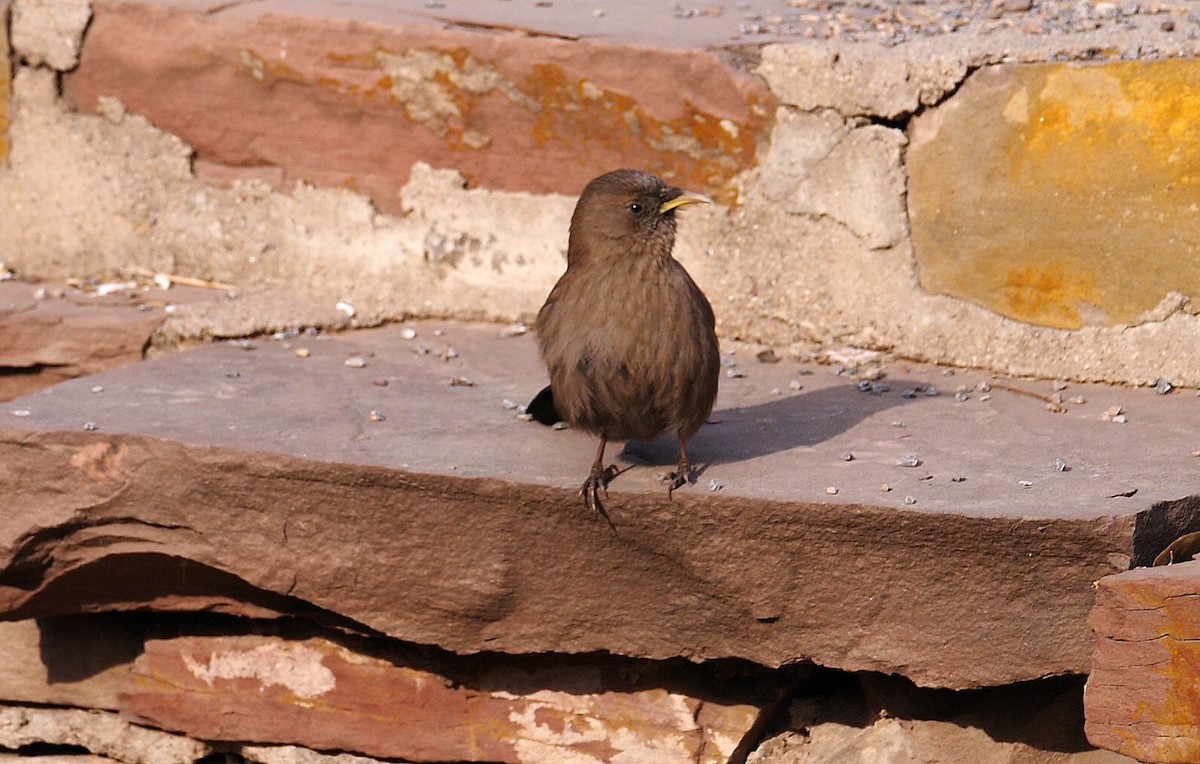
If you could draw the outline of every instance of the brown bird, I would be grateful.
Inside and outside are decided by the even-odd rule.
[[[585,504],[609,519],[598,494],[619,473],[615,464],[604,468],[604,450],[609,440],[650,439],[670,430],[679,438],[679,463],[669,485],[668,495],[690,479],[686,443],[709,417],[717,393],[720,363],[711,305],[683,267],[672,255],[676,231],[675,211],[684,205],[709,202],[708,198],[672,187],[650,174],[625,168],[597,177],[585,187],[571,219],[566,269],[538,313],[536,327],[542,356],[552,382],[526,408],[539,422],[561,421],[601,437],[596,459],[580,490]]]

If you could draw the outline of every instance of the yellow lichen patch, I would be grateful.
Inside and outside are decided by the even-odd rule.
[[[1190,60],[1088,64],[1003,65],[980,71],[948,102],[913,122],[908,160],[910,174],[909,201],[913,241],[922,285],[927,289],[972,300],[1014,319],[1060,328],[1137,323],[1173,292],[1200,298],[1200,271],[1194,256],[1200,245],[1200,129],[1200,62]]]

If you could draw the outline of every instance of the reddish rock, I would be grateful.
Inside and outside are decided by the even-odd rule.
[[[116,710],[118,691],[141,649],[143,640],[140,629],[131,629],[118,617],[99,615],[0,623],[0,701]]]
[[[716,417],[695,439],[695,456],[709,464],[700,482],[669,497],[654,475],[674,460],[671,441],[630,446],[637,460],[611,487],[608,505],[617,533],[579,503],[577,485],[594,455],[594,439],[519,421],[501,402],[533,395],[543,378],[532,336],[501,338],[496,326],[415,323],[416,340],[402,339],[398,326],[303,342],[308,358],[286,341],[258,340],[248,350],[227,343],[164,356],[20,399],[29,416],[0,418],[0,491],[19,512],[0,513],[0,617],[15,618],[111,610],[207,610],[254,614],[288,613],[461,653],[607,653],[655,659],[745,659],[769,666],[811,661],[830,667],[902,674],[923,685],[962,688],[1089,671],[1093,641],[1086,622],[1096,579],[1158,553],[1184,527],[1199,525],[1200,500],[1164,498],[1188,494],[1197,411],[1179,396],[1078,386],[1096,412],[1118,395],[1137,416],[1124,425],[1047,412],[1039,402],[997,388],[986,407],[960,405],[951,395],[905,399],[895,390],[945,380],[936,369],[909,368],[912,381],[892,377],[893,393],[871,397],[832,373],[806,376],[803,395],[773,395],[800,373],[793,361],[756,365],[748,376],[722,387]],[[419,343],[456,347],[454,359],[412,352]],[[926,469],[897,467],[896,459],[916,449]],[[104,385],[105,407],[98,415],[90,387]],[[823,487],[837,484],[846,503],[832,503]],[[1052,459],[1063,452],[1074,469],[1059,473]],[[100,429],[87,434],[77,424],[86,413]],[[367,370],[344,365],[354,355],[367,360]],[[472,387],[449,385],[457,375],[473,379]]]
[[[533,680],[522,671],[493,670],[478,687],[453,682],[437,674],[357,653],[319,638],[294,642],[265,636],[153,639],[136,663],[123,699],[123,710],[135,720],[205,740],[292,743],[319,750],[339,750],[414,761],[483,761],[520,763],[642,761],[658,764],[724,761],[755,718],[758,709],[750,706],[722,706],[657,689],[620,691],[605,687],[593,671],[574,669],[548,673]],[[546,688],[570,684],[570,692]]]
[[[1161,567],[1141,568],[1101,579],[1097,584],[1096,604],[1089,620],[1096,637],[1092,669],[1085,692],[1086,734],[1094,745],[1116,751],[1141,761],[1179,764],[1200,761],[1200,560]]]
[[[36,284],[9,281],[0,283],[0,401],[17,397],[68,379],[140,361],[154,331],[165,318],[162,306],[142,308],[146,301],[143,294],[131,292],[103,297],[86,295],[75,290],[49,287],[59,297],[35,298]]]
[[[762,82],[728,69],[713,52],[670,50],[528,36],[513,32],[476,33],[421,25],[387,26],[322,17],[207,15],[153,3],[108,2],[96,2],[79,67],[64,78],[64,94],[81,109],[93,110],[100,96],[114,96],[158,126],[184,138],[206,162],[257,169],[280,168],[289,184],[302,180],[360,190],[386,211],[401,212],[399,193],[415,160],[458,170],[479,187],[576,194],[591,177],[618,166],[638,166],[691,188],[732,199],[732,178],[754,164],[759,145],[768,138],[771,98]]]

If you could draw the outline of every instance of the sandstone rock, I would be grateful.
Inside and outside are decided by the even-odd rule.
[[[1187,169],[1200,161],[1200,137],[1187,127],[1196,119],[1197,107],[1188,94],[1200,86],[1200,64],[1193,60],[985,67],[971,76],[951,100],[914,119],[907,158],[912,239],[922,285],[929,291],[963,298],[1020,321],[1065,329],[1143,323],[1180,309],[1180,297],[1200,297],[1200,274],[1190,256],[1200,245],[1200,234],[1177,223],[1192,216],[1200,198]]]
[[[54,619],[0,622],[0,701],[114,710],[118,707],[117,694],[137,655],[141,652],[142,640],[140,630],[131,630],[120,618],[99,615]]]
[[[64,380],[139,361],[154,331],[166,316],[161,306],[140,310],[147,297],[136,293],[103,297],[88,296],[70,289],[68,296],[39,299],[33,296],[39,285],[13,281],[0,282],[0,373],[0,400],[16,397]]]
[[[416,160],[459,170],[475,185],[504,190],[577,193],[589,179],[616,166],[638,166],[695,189],[731,199],[733,177],[753,164],[768,127],[771,97],[758,81],[727,69],[715,54],[704,51],[631,47],[599,42],[555,40],[500,33],[485,34],[426,26],[393,26],[296,15],[206,15],[149,3],[97,2],[80,67],[65,79],[65,94],[82,109],[93,110],[100,96],[111,96],[193,145],[201,159],[233,166],[282,168],[289,186],[300,180],[362,191],[384,211],[400,212],[399,192]],[[306,126],[302,136],[294,130],[297,119]]]
[[[42,743],[66,746],[79,746],[95,754],[129,764],[193,764],[197,760],[212,753],[212,749],[203,743],[132,724],[109,712],[17,706],[0,706],[0,748],[15,750],[24,746]]]
[[[12,45],[17,54],[27,63],[34,66],[45,65],[60,71],[66,71],[74,68],[78,62],[81,39],[91,14],[91,0],[13,0],[11,10]]]
[[[671,440],[633,445],[622,461],[636,463],[612,485],[609,505],[618,535],[579,505],[576,486],[595,453],[591,438],[517,421],[500,403],[535,393],[542,375],[532,337],[501,338],[496,326],[412,323],[418,337],[406,341],[396,327],[304,342],[311,355],[298,358],[294,340],[205,347],[71,382],[14,403],[29,415],[0,417],[0,488],[21,511],[0,515],[0,614],[13,618],[128,609],[208,610],[263,616],[285,613],[463,653],[608,653],[644,658],[740,658],[771,666],[807,661],[838,668],[903,674],[926,686],[975,687],[1088,670],[1092,643],[1086,625],[1095,579],[1152,556],[1199,517],[1200,500],[1171,500],[1189,491],[1196,424],[1179,396],[1079,386],[1098,411],[1119,400],[1138,415],[1120,427],[1088,416],[1050,414],[1032,399],[995,389],[990,400],[959,404],[952,395],[906,400],[896,392],[917,382],[945,385],[939,371],[911,368],[912,381],[892,377],[893,394],[872,397],[831,373],[810,375],[800,396],[772,396],[802,371],[793,361],[756,365],[750,375],[722,387],[715,424],[700,431],[692,449],[725,488],[705,492],[705,480],[668,500],[654,474],[673,459]],[[917,441],[928,472],[895,467]],[[452,343],[459,358],[413,352],[418,343]],[[90,388],[99,382],[111,396],[99,415]],[[369,358],[371,375],[344,366],[350,356]],[[1057,472],[1053,460],[1064,452],[1076,470]],[[99,431],[84,433],[78,423],[87,411]],[[474,388],[447,385],[458,374],[474,379]],[[840,503],[828,503],[826,485],[840,485]]]
[[[1097,746],[1121,752],[1140,761],[1182,763],[1200,760],[1200,702],[1196,690],[1200,677],[1200,562],[1195,561],[1159,567],[1141,568],[1101,579],[1097,585],[1096,605],[1089,620],[1096,637],[1092,671],[1085,692],[1087,738]]]
[[[724,762],[755,717],[758,709],[748,706],[718,707],[660,689],[618,692],[598,681],[600,676],[574,669],[532,679],[519,671],[491,670],[478,687],[454,683],[442,676],[358,654],[321,639],[295,641],[249,636],[151,640],[136,664],[124,697],[124,711],[137,720],[211,741],[284,742],[322,750],[335,750],[416,761],[492,761],[518,764],[623,761],[657,763]],[[570,685],[570,691],[518,689],[527,682],[539,687]]]

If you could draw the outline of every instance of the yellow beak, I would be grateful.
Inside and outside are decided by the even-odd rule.
[[[691,204],[713,204],[712,200],[708,197],[700,194],[689,192],[684,192],[681,195],[662,204],[659,209],[659,214],[665,214],[679,207]]]

